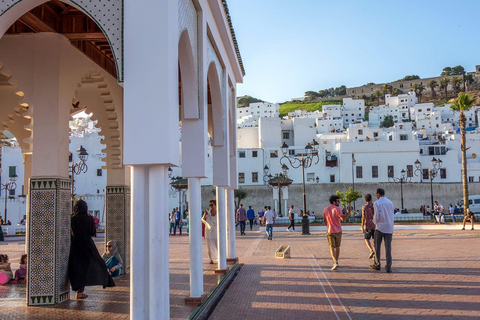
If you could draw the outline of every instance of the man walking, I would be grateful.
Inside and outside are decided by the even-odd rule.
[[[266,226],[266,232],[268,237],[267,240],[272,240],[273,236],[273,227],[275,219],[275,215],[271,209],[271,206],[267,206],[268,210],[266,211],[264,216],[263,218],[263,222]]]
[[[247,217],[249,221],[250,225],[250,230],[252,231],[254,221],[255,217],[255,213],[253,209],[252,210],[252,206],[249,206],[249,209],[247,211]]]
[[[392,264],[391,245],[394,228],[394,207],[391,201],[385,197],[385,190],[379,187],[376,192],[377,200],[374,204],[374,214],[373,221],[376,226],[376,229],[374,234],[375,256],[374,264],[370,267],[375,270],[380,270],[381,266],[380,261],[382,240],[385,242],[385,246],[386,264],[385,268],[387,273],[393,272],[391,268]]]
[[[182,234],[182,223],[183,225],[182,215],[180,211],[177,206],[177,208],[175,208],[175,223],[174,236],[176,233],[177,226],[179,229],[179,236],[183,235]]]
[[[289,226],[289,227],[285,230],[290,231],[290,229],[291,227],[293,231],[295,231],[294,224],[294,207],[292,204],[291,207],[288,212],[289,214],[290,225]]]
[[[340,198],[336,195],[332,195],[329,200],[330,205],[325,208],[323,212],[324,220],[327,226],[327,238],[329,243],[330,251],[334,263],[332,269],[332,270],[336,270],[339,266],[338,261],[340,253],[340,249],[342,232],[341,221],[345,221],[349,219],[353,210],[351,206],[348,207],[348,213],[344,216],[343,211],[339,208],[340,202]]]
[[[374,238],[375,226],[373,222],[374,211],[374,207],[372,201],[372,197],[370,193],[365,195],[366,204],[362,208],[362,233],[364,233],[365,242],[370,251],[369,259],[373,259],[375,252],[370,242],[370,238]]]
[[[245,230],[246,220],[247,218],[246,211],[243,207],[243,204],[240,204],[240,208],[237,210],[236,219],[240,226],[241,235],[245,235]]]

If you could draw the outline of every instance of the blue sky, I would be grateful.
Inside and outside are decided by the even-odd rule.
[[[437,77],[445,66],[462,65],[468,71],[474,71],[475,64],[480,64],[480,0],[437,1],[433,0],[375,1],[371,0],[227,0],[246,73],[243,84],[238,84],[238,95],[249,95],[271,102],[280,102],[303,96],[305,91],[311,90],[315,91],[344,84],[348,87],[358,86],[371,82],[380,83],[393,81],[402,78],[406,75],[417,74],[421,77]]]

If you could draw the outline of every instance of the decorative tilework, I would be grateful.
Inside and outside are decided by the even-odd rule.
[[[40,305],[55,305],[69,299],[69,285],[67,275],[67,270],[70,242],[70,180],[55,178],[31,178],[30,183],[30,193],[28,225],[28,252],[29,256],[27,304],[31,306]]]
[[[198,80],[198,54],[197,56],[198,48],[198,32],[197,11],[192,1],[190,0],[179,0],[178,9],[178,22],[179,32],[178,37],[180,38],[183,32],[187,30],[192,48],[192,51],[194,59],[194,66],[197,78]]]
[[[106,222],[105,241],[116,241],[118,250],[124,262],[123,272],[128,274],[130,265],[130,244],[129,240],[130,217],[130,188],[126,186],[106,186]]]
[[[69,0],[78,8],[79,8],[94,21],[102,30],[111,46],[115,61],[116,62],[118,82],[123,84],[123,0],[94,1],[88,0]],[[0,3],[0,17],[6,12],[23,0],[2,0]]]

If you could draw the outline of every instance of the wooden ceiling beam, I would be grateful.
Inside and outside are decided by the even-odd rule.
[[[57,31],[46,23],[40,18],[30,12],[24,14],[19,20],[28,27],[36,32],[57,32]]]
[[[100,40],[104,40],[106,39],[105,35],[101,32],[93,32],[89,33],[61,33],[70,40],[84,40],[93,41]]]
[[[69,7],[67,5],[58,0],[50,0],[59,7],[62,8],[63,12],[64,11]]]

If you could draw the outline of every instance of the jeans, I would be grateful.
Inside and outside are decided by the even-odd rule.
[[[273,224],[266,224],[266,232],[269,238],[272,238],[273,234]]]
[[[181,235],[182,231],[182,220],[176,220],[175,222],[174,233],[175,236],[176,232],[177,227],[178,227]]]
[[[246,221],[239,221],[241,234],[244,234],[245,233]]]
[[[250,227],[250,229],[251,231],[254,223],[254,219],[249,219]]]
[[[174,233],[175,229],[175,222],[170,222],[170,229],[169,233],[171,234],[173,230]]]
[[[374,263],[379,269],[381,264],[380,265],[381,248],[382,240],[385,240],[385,247],[386,263],[385,268],[386,270],[390,270],[392,265],[391,244],[393,235],[392,234],[384,233],[378,230],[375,230],[374,238],[375,252],[375,261]]]

